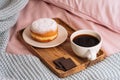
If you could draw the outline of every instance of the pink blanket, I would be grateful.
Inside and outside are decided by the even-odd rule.
[[[100,34],[101,34],[103,39],[103,43],[102,47],[106,52],[108,56],[119,51],[120,51],[120,42],[119,44],[120,38],[120,34],[116,32],[114,32],[108,28],[107,28],[104,26],[97,24],[92,21],[90,21],[80,17],[81,16],[76,16],[75,14],[68,11],[64,9],[53,5],[45,2],[41,0],[30,0],[27,6],[21,11],[20,15],[16,24],[11,30],[11,32],[9,42],[7,48],[7,52],[15,54],[15,53],[22,54],[29,54],[32,52],[29,52],[25,46],[17,39],[17,31],[18,31],[26,27],[31,24],[34,20],[36,20],[40,18],[46,17],[51,18],[55,18],[55,17],[59,18],[65,22],[69,25],[74,29],[76,30],[81,29],[91,29],[96,31]]]

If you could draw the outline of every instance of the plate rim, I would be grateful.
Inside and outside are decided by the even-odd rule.
[[[61,44],[66,40],[68,36],[68,32],[67,31],[62,25],[58,24],[58,34],[57,38],[53,40],[54,41],[52,41],[45,43],[40,42],[36,41],[35,40],[31,38],[31,42],[33,40],[35,42],[41,44],[39,43],[44,44],[46,44],[54,42],[56,39],[58,39],[58,35],[60,38],[60,35],[64,33],[62,32],[63,33],[59,33],[61,32],[60,29],[64,30],[65,35],[66,34],[65,36],[67,37],[62,38],[64,39],[60,41],[62,42],[54,44],[50,45],[48,45],[42,46],[44,45],[40,46],[39,44],[39,46],[33,43],[30,43],[30,42],[26,40],[25,36],[27,36],[30,40],[30,36],[27,35],[26,32],[28,28],[30,32],[30,26],[26,27],[23,32],[22,35],[24,41],[30,45],[35,47],[42,48],[49,48],[57,46]],[[30,34],[29,33],[29,35],[30,35]]]

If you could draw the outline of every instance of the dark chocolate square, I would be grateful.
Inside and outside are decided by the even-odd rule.
[[[60,62],[60,63],[63,67],[65,70],[66,71],[71,69],[77,66],[76,65],[72,60],[72,59],[69,58],[67,59],[66,59]]]
[[[63,57],[60,58],[53,61],[53,62],[56,66],[56,68],[61,70],[65,70],[61,64],[59,63],[62,62],[66,59]]]
[[[67,58],[69,59],[65,59],[64,57],[60,57],[62,58],[59,58],[53,61],[53,62],[56,66],[56,68],[61,70],[66,71],[71,69],[77,66],[76,65],[72,60],[73,59]]]

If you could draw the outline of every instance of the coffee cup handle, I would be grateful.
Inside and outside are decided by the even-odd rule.
[[[95,60],[96,58],[96,54],[90,50],[88,50],[86,54],[87,54],[87,58],[90,60]]]

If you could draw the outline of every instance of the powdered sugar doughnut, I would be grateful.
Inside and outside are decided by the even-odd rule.
[[[58,29],[56,21],[50,18],[42,18],[40,19],[39,19],[33,22],[31,27],[30,28],[32,38],[38,41],[43,42],[47,42],[52,40],[56,38],[58,34]]]

